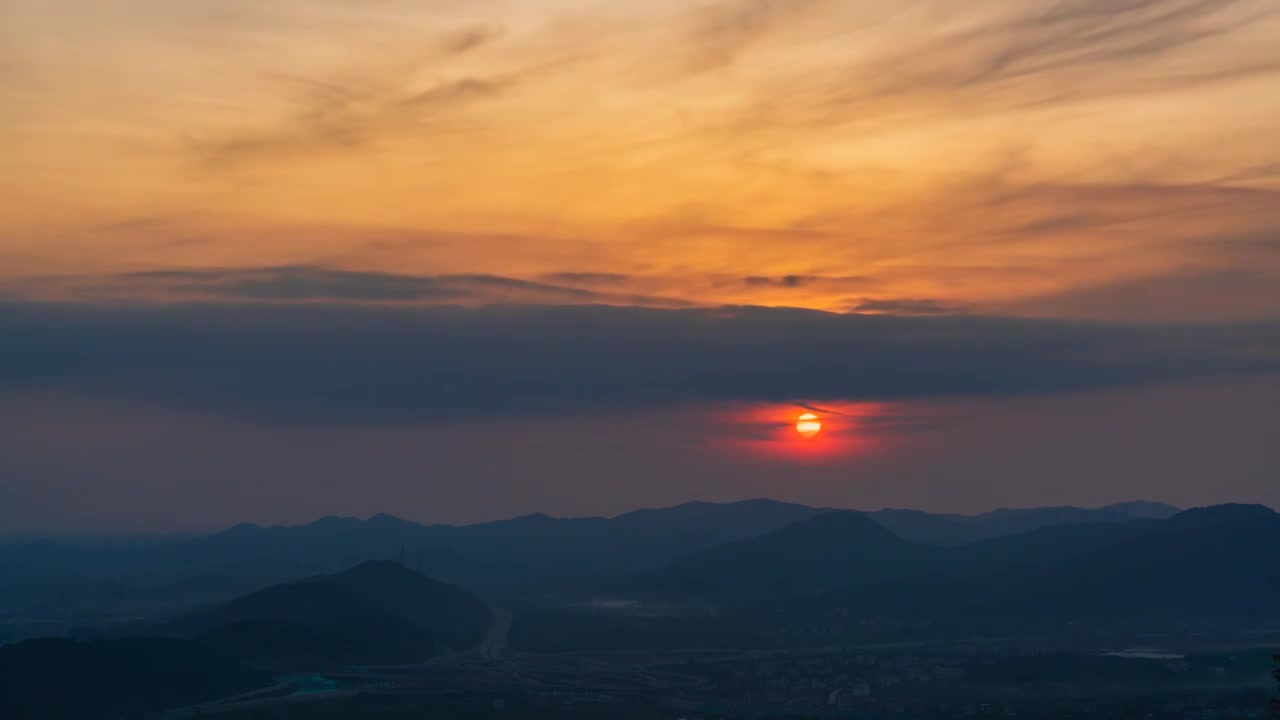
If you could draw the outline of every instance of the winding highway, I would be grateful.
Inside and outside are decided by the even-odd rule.
[[[490,627],[477,649],[477,653],[482,660],[497,660],[502,658],[508,650],[508,644],[507,640],[513,618],[513,614],[508,608],[492,607],[493,616]]]

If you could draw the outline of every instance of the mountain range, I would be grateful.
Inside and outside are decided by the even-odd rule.
[[[1228,626],[1261,627],[1280,621],[1280,514],[1261,505],[1222,505],[1170,513],[1162,506],[1136,505],[1126,509],[1006,511],[968,518],[899,511],[866,513],[756,501],[724,505],[694,504],[603,519],[560,520],[540,515],[463,528],[416,525],[384,515],[366,520],[334,519],[295,528],[238,527],[212,536],[166,544],[156,551],[209,559],[223,552],[251,553],[263,542],[280,542],[296,560],[322,551],[373,552],[390,540],[463,538],[469,541],[440,546],[443,556],[488,559],[487,573],[516,566],[543,572],[543,582],[557,590],[507,590],[513,613],[495,614],[486,601],[456,585],[433,579],[392,560],[369,560],[336,572],[279,583],[158,620],[101,628],[96,641],[32,640],[0,647],[0,709],[57,711],[51,716],[82,717],[90,706],[140,713],[261,687],[270,674],[359,666],[418,663],[445,654],[465,658],[491,634],[511,631],[513,648],[526,651],[551,637],[558,647],[611,649],[684,647],[692,642],[714,647],[803,642],[785,634],[796,625],[824,624],[812,642],[830,642],[860,619],[886,617],[910,623],[915,632],[965,638],[977,632],[1054,633],[1065,627],[1171,628]],[[579,602],[613,592],[660,611],[653,615],[599,615]],[[554,572],[541,565],[568,543],[593,537],[602,546],[564,551],[577,565]],[[957,527],[988,537],[965,543],[944,533]],[[912,539],[891,531],[885,518],[917,529]],[[600,571],[601,554],[617,553],[620,559],[611,572]],[[116,662],[139,670],[126,678],[111,674]],[[199,683],[174,675],[175,667],[203,674]],[[76,674],[74,690],[58,691],[69,671]],[[637,551],[636,538],[651,540],[661,548]],[[710,615],[662,614],[681,607]],[[73,700],[48,704],[60,692]]]
[[[53,597],[74,604],[59,612],[80,613],[82,608],[156,618],[180,617],[165,632],[189,638],[216,631],[224,648],[274,634],[276,644],[303,643],[306,633],[295,626],[330,625],[335,615],[365,618],[374,636],[398,639],[370,651],[331,637],[322,644],[352,658],[363,654],[402,658],[469,643],[428,624],[405,629],[406,619],[373,604],[335,571],[373,561],[372,567],[403,565],[472,591],[509,598],[614,596],[680,602],[685,598],[848,597],[856,607],[955,615],[963,608],[993,614],[1045,617],[1115,617],[1146,612],[1185,618],[1271,612],[1280,580],[1272,548],[1280,547],[1280,521],[1271,509],[1260,506],[1226,505],[1182,511],[1159,503],[1134,502],[1093,509],[1062,507],[996,511],[970,516],[892,509],[864,513],[761,500],[722,504],[695,502],[669,508],[640,510],[610,518],[554,518],[541,514],[467,526],[424,525],[382,514],[366,519],[329,517],[305,525],[262,527],[244,524],[202,537],[91,546],[50,542],[13,544],[0,548],[0,611],[21,620],[24,607],[50,608]],[[302,586],[316,606],[276,613],[264,611],[274,602],[285,608]],[[35,636],[10,624],[8,639]],[[189,614],[201,605],[222,615]],[[476,600],[473,618],[489,612]],[[316,624],[309,611],[330,618]]]
[[[1280,563],[1275,562],[1280,543],[1280,514],[1261,505],[1223,505],[1184,511],[1167,519],[1141,518],[1123,522],[1061,524],[958,546],[926,545],[894,535],[867,514],[835,510],[764,535],[698,552],[648,575],[627,588],[660,595],[681,592],[714,597],[757,598],[825,594],[856,596],[863,607],[910,609],[930,613],[975,609],[994,614],[1087,619],[1149,617],[1222,618],[1274,614],[1280,611]]]
[[[186,539],[130,543],[99,543],[43,541],[0,544],[0,574],[9,580],[142,575],[152,578],[224,577],[287,578],[334,571],[371,559],[399,559],[426,573],[482,586],[513,583],[528,579],[603,572],[614,573],[660,567],[686,555],[720,545],[763,535],[832,510],[762,499],[719,504],[696,501],[669,508],[638,510],[614,517],[558,518],[537,514],[472,525],[424,525],[381,513],[365,520],[349,517],[326,517],[304,525],[263,527],[246,523],[210,535]],[[865,514],[903,539],[925,544],[959,545],[1054,525],[1123,522],[1139,518],[1166,518],[1179,510],[1159,503],[1135,502],[1094,509],[1063,507],[997,511],[971,516],[888,509]]]

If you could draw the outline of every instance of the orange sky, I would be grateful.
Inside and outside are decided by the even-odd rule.
[[[477,296],[476,302],[751,303],[876,312],[974,312],[1115,319],[1197,320],[1275,317],[1280,303],[1280,44],[1280,6],[1270,0],[1084,0],[780,1],[429,0],[6,0],[0,7],[0,196],[0,293],[97,299],[182,296],[207,292],[133,272],[293,267],[420,276],[484,274],[551,286]]]

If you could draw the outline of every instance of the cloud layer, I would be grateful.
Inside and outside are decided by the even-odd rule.
[[[453,274],[428,276],[372,271],[354,271],[312,266],[283,266],[258,268],[163,270],[95,277],[50,277],[29,279],[17,284],[30,295],[61,298],[72,297],[112,301],[227,301],[379,303],[472,305],[529,303],[554,304],[605,304],[662,307],[684,307],[693,304],[676,298],[655,297],[636,293],[600,291],[590,287],[601,283],[595,276],[571,273],[552,278],[556,283],[485,274]],[[625,276],[618,276],[616,284],[625,285]]]
[[[963,316],[917,317],[839,315],[795,309],[737,308],[670,310],[593,306],[426,307],[422,308],[322,305],[232,305],[100,306],[8,302],[0,306],[0,329],[10,349],[0,360],[0,388],[15,389],[57,388],[245,416],[318,423],[378,423],[475,414],[528,414],[644,408],[710,401],[806,401],[1026,395],[1210,378],[1280,370],[1280,325],[1172,326],[1109,325]]]
[[[86,299],[119,299],[121,283],[167,285],[176,297],[258,296],[268,299],[428,302],[556,302],[755,304],[843,310],[861,305],[913,312],[942,309],[1131,320],[1267,320],[1280,313],[1280,174],[1280,101],[1271,89],[1280,70],[1280,6],[1271,0],[900,0],[655,0],[645,3],[557,0],[446,4],[308,1],[11,0],[0,37],[13,60],[0,87],[0,142],[12,158],[0,220],[0,283],[49,275],[117,278]],[[1187,300],[1143,302],[1144,287]],[[57,52],[49,36],[79,52]]]

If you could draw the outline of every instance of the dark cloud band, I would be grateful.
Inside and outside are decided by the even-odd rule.
[[[240,304],[106,306],[0,302],[0,333],[7,349],[0,357],[0,389],[54,388],[119,395],[195,409],[297,422],[352,423],[398,422],[461,414],[517,414],[648,407],[689,402],[878,399],[1036,394],[1195,379],[1280,369],[1280,325],[1111,325],[971,316],[917,317],[842,315],[795,309],[737,308],[671,310],[599,306],[392,307],[388,306]]]

